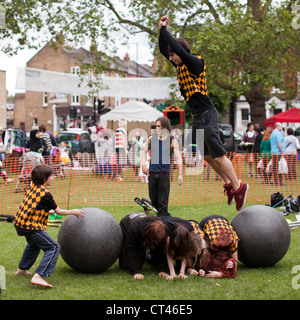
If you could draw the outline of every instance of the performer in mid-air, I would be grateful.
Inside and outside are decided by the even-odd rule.
[[[227,195],[228,205],[231,205],[235,199],[237,211],[242,209],[245,203],[247,194],[249,188],[248,184],[241,182],[237,177],[231,162],[226,156],[226,151],[223,146],[219,134],[219,130],[218,113],[207,93],[206,78],[206,66],[203,58],[199,55],[191,54],[190,46],[184,38],[174,39],[167,29],[169,22],[169,17],[166,15],[160,19],[159,24],[160,31],[159,40],[159,45],[160,51],[176,68],[180,91],[186,102],[190,108],[193,120],[193,129],[200,152],[201,150],[201,141],[204,141],[204,158],[225,182],[224,187],[224,191]]]

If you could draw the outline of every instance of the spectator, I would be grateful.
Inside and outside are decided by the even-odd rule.
[[[254,129],[257,133],[261,132],[260,129],[260,124],[259,123],[255,123],[254,128]]]
[[[288,128],[287,131],[287,135],[284,139],[286,146],[286,158],[288,166],[288,170],[287,179],[294,180],[292,179],[297,179],[297,171],[296,167],[297,161],[297,150],[300,149],[300,144],[298,139],[294,136],[294,132],[292,128]]]
[[[5,160],[5,147],[3,141],[3,129],[0,125],[0,174],[3,179],[6,183],[13,181],[13,179],[7,178],[7,176],[6,172],[3,168],[3,164],[2,161]]]
[[[40,137],[40,132],[37,130],[35,129],[30,131],[30,137],[26,144],[25,148],[26,152],[30,151],[37,152],[42,154],[47,148],[46,143]]]
[[[267,172],[267,168],[270,160],[271,160],[271,146],[270,137],[273,130],[271,127],[268,127],[265,131],[260,146],[260,151],[262,155],[263,178],[265,182],[270,182],[269,177],[269,172]]]
[[[261,158],[260,153],[260,147],[264,132],[265,132],[265,129],[263,127],[258,129],[257,134],[255,138],[253,149],[252,151],[255,163],[257,163],[259,162]],[[260,168],[256,167],[257,173],[259,173],[259,169]]]
[[[272,133],[270,139],[271,144],[272,162],[272,173],[274,185],[281,186],[283,185],[283,178],[282,173],[278,174],[278,163],[280,159],[284,157],[286,151],[286,147],[283,135],[282,136],[282,131],[283,127],[281,123],[277,122],[275,125],[275,128]]]
[[[130,150],[132,156],[130,160],[131,160],[131,164],[134,169],[135,182],[136,180],[137,182],[139,178],[140,169],[141,165],[140,164],[140,155],[141,151],[144,147],[146,142],[145,138],[141,135],[141,129],[137,128],[135,131],[135,136],[132,141],[131,145]]]
[[[46,131],[46,126],[43,124],[39,126],[39,138],[43,140],[46,147],[43,152],[42,154],[45,160],[45,163],[50,165],[51,161],[50,157],[53,146],[51,140],[50,136]]]
[[[254,143],[256,135],[256,133],[254,130],[254,126],[252,123],[248,123],[247,127],[247,131],[246,131],[240,144],[246,146],[246,151],[249,155],[248,159],[249,171],[248,177],[253,176],[252,164],[253,162],[253,153],[252,155]]]
[[[116,154],[117,154],[116,179],[119,181],[123,181],[122,174],[123,167],[124,163],[126,166],[127,162],[127,156],[128,152],[127,147],[128,149],[127,128],[127,122],[124,118],[119,121],[119,126],[116,131],[115,134],[115,141],[114,139],[115,144]]]

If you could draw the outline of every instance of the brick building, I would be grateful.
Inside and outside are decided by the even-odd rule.
[[[14,109],[15,113],[14,124],[14,128],[23,128],[27,133],[34,127],[44,123],[47,127],[47,130],[53,132],[62,130],[68,127],[79,127],[84,128],[87,124],[91,125],[99,120],[99,116],[97,112],[94,114],[94,101],[98,101],[98,99],[103,99],[105,108],[113,108],[118,104],[126,102],[128,99],[124,98],[116,100],[114,97],[94,97],[90,98],[86,96],[64,94],[57,92],[40,92],[26,91],[26,94],[16,94],[14,101]],[[66,73],[78,74],[82,64],[90,64],[93,58],[90,52],[82,47],[78,49],[71,46],[61,45],[54,47],[51,41],[36,54],[27,62],[26,67]],[[140,65],[130,59],[127,53],[123,60],[117,58],[112,66],[111,71],[105,75],[113,76],[117,73],[121,73],[127,77],[153,77],[153,73],[152,68],[146,65]],[[70,112],[71,108],[76,110],[76,117],[72,117]],[[93,118],[96,114],[96,119]]]

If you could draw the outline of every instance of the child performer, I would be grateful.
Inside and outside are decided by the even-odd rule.
[[[78,209],[66,210],[59,208],[55,202],[51,194],[47,189],[51,184],[54,178],[53,169],[47,165],[42,164],[34,167],[31,174],[32,185],[26,192],[22,202],[14,218],[14,224],[18,235],[26,238],[27,244],[15,275],[27,275],[32,274],[26,270],[30,269],[36,260],[41,249],[44,251],[44,255],[31,280],[31,284],[52,288],[52,286],[43,279],[49,277],[52,273],[55,267],[59,255],[60,249],[59,244],[50,237],[46,232],[48,215],[54,212],[60,215],[74,215],[78,218],[84,218],[84,212]]]

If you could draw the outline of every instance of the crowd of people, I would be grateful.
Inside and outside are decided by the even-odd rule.
[[[285,134],[282,123],[277,122],[274,129],[269,127],[265,128],[261,127],[257,124],[255,129],[254,124],[250,123],[247,126],[247,130],[244,135],[241,144],[245,146],[248,154],[248,163],[249,167],[248,176],[255,176],[253,169],[263,181],[268,184],[273,184],[276,186],[280,186],[284,185],[283,177],[285,176],[287,180],[294,180],[298,179],[297,168],[297,150],[300,150],[300,144],[298,139],[294,135],[294,130],[288,127]]]

